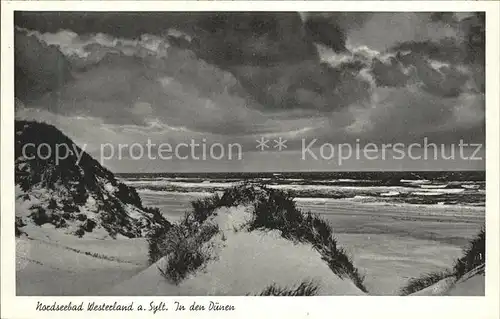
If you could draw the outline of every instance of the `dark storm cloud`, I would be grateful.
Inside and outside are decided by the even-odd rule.
[[[466,57],[466,62],[475,63],[479,64],[484,65],[485,61],[485,46],[486,36],[485,13],[476,13],[475,15],[467,18],[461,21],[459,27],[465,35]]]
[[[40,42],[36,37],[27,35],[22,32],[16,31],[14,36],[15,46],[15,93],[16,97],[24,102],[33,101],[45,93],[55,90],[71,79],[70,64],[62,53],[54,46],[48,46],[44,43]]]
[[[427,55],[431,58],[445,61],[484,64],[485,46],[485,17],[484,13],[476,13],[471,16],[460,20],[453,19],[454,22],[452,23],[458,32],[458,38],[445,38],[438,41],[412,41],[400,43],[392,48],[393,51],[400,50],[409,50],[413,52]],[[451,18],[439,18],[442,19],[448,20]]]
[[[484,60],[485,40],[484,15],[479,12],[461,20],[453,13],[435,13],[430,16],[431,23],[442,23],[449,27],[451,26],[457,30],[457,37],[445,37],[439,40],[411,41],[399,43],[387,51],[393,54],[386,63],[375,58],[373,62],[371,71],[378,86],[401,87],[411,83],[421,83],[424,90],[435,95],[445,97],[455,97],[466,91],[484,92]],[[474,84],[472,88],[467,83],[470,79]]]
[[[238,68],[234,68],[234,72],[242,83],[265,108],[277,110],[301,108],[321,112],[329,112],[336,109],[340,109],[369,96],[369,83],[356,77],[357,71],[352,72],[349,68],[334,68],[324,63],[320,63],[316,61],[308,60],[291,65],[284,64],[273,67],[266,67],[242,66]]]
[[[462,64],[467,66],[472,72],[479,91],[485,93],[484,80],[485,72],[484,68],[485,64],[485,17],[484,13],[476,13],[459,21],[454,15],[439,13],[433,15],[431,19],[454,26],[458,31],[458,36],[455,38],[445,38],[438,41],[414,41],[404,42],[397,45],[389,50],[393,52],[412,52],[408,55],[405,55],[404,62],[412,64],[409,60],[420,60],[423,58],[431,59],[452,64]],[[452,70],[447,70],[448,75],[454,83],[448,83],[451,87],[443,89],[451,94],[453,90],[459,90],[464,81],[462,76]],[[429,77],[433,77],[432,71],[424,72]]]
[[[403,87],[407,85],[407,82],[410,78],[410,76],[404,73],[401,67],[400,63],[395,57],[391,57],[388,63],[384,63],[378,59],[373,60],[371,72],[373,75],[377,86],[386,87]]]
[[[229,13],[213,12],[112,12],[17,12],[15,16],[15,24],[20,27],[35,30],[54,33],[61,30],[70,30],[80,35],[98,33],[105,33],[115,37],[132,39],[139,38],[142,34],[165,35],[168,28],[176,28],[195,35],[198,41],[190,48],[195,50],[200,57],[222,65],[247,63],[263,65],[287,60],[291,62],[306,58],[317,58],[313,43],[309,39],[303,28],[303,24],[299,14],[290,12],[277,13],[255,12],[233,12]]]
[[[15,12],[14,19],[15,25],[24,28],[46,32],[55,33],[61,30],[70,30],[79,34],[104,33],[123,38],[139,38],[143,33],[156,34],[161,34],[169,28],[178,25],[188,25],[204,13],[193,14],[187,15],[183,12],[176,13],[154,12],[28,12]]]
[[[444,97],[455,97],[461,94],[465,89],[466,82],[469,80],[469,75],[460,71],[453,65],[436,61],[429,60],[429,58],[419,53],[408,53],[404,54],[398,54],[394,57],[390,57],[387,62],[383,62],[378,59],[374,59],[371,71],[378,87],[404,87],[412,83],[421,84],[422,89],[434,95]]]
[[[220,13],[204,16],[197,20],[196,27],[204,31],[196,33],[197,45],[194,49],[200,58],[215,63],[224,68],[236,65],[270,66],[283,63],[295,63],[307,59],[318,59],[317,53],[313,43],[304,29],[302,21],[298,13],[265,13],[254,12],[250,13]]]
[[[243,86],[264,109],[276,110],[289,109],[315,109],[321,112],[326,112],[344,107],[364,96],[362,91],[367,89],[367,83],[355,78],[351,71],[359,65],[347,66],[346,72],[339,68],[332,68],[321,63],[315,44],[319,42],[336,51],[345,51],[345,31],[348,24],[362,24],[362,18],[349,18],[341,14],[312,15],[305,25],[300,15],[292,12],[272,13],[265,12],[237,13],[194,13],[187,15],[183,13],[49,13],[18,13],[15,18],[16,24],[24,28],[35,29],[41,32],[56,32],[62,29],[68,29],[80,35],[99,32],[122,38],[137,38],[147,33],[165,36],[167,28],[176,28],[185,32],[193,37],[193,41],[185,46],[200,58],[232,73]]]
[[[314,12],[310,13],[303,13],[306,19],[305,24],[305,28],[312,39],[316,42],[324,45],[336,52],[346,52],[346,41],[347,35],[350,30],[359,28],[370,18],[373,13],[365,12],[347,12],[319,13]]]
[[[168,28],[178,28],[185,31],[193,31],[204,30],[210,37],[225,40],[227,45],[223,46],[216,45],[209,49],[215,49],[214,55],[229,56],[237,59],[239,54],[245,54],[245,41],[249,42],[248,52],[250,56],[259,44],[254,42],[260,40],[266,44],[272,46],[272,41],[279,43],[281,50],[294,47],[295,51],[281,51],[281,56],[304,56],[315,55],[309,37],[336,50],[345,50],[345,32],[349,29],[360,27],[373,13],[304,13],[307,18],[305,25],[298,13],[290,12],[232,12],[228,13],[220,12],[67,12],[15,12],[15,23],[18,27],[53,33],[63,30],[71,30],[79,34],[104,33],[123,38],[138,38],[145,33],[157,35],[163,35]],[[270,48],[271,52],[279,48]]]
[[[462,47],[464,62],[469,63],[475,63],[484,64],[485,52],[485,34],[486,30],[485,25],[485,21],[486,17],[484,12],[479,12],[471,13],[466,17],[462,19],[458,18],[457,14],[448,12],[439,12],[431,15],[431,20],[435,22],[439,22],[445,25],[451,26],[458,29],[460,33],[463,46]]]
[[[309,17],[305,24],[306,29],[311,36],[313,40],[326,46],[332,49],[336,52],[343,52],[347,50],[345,45],[346,39],[345,33],[335,21],[329,17],[317,15]]]
[[[200,37],[199,47],[194,50],[200,57],[216,64],[222,68],[229,70],[264,108],[272,110],[293,109],[305,109],[326,112],[344,107],[364,96],[362,92],[351,94],[354,90],[366,91],[368,83],[362,83],[350,73],[346,73],[339,69],[335,69],[321,63],[314,43],[321,43],[337,52],[345,51],[345,32],[331,16],[310,16],[304,23],[297,13],[251,13],[239,14],[229,13],[206,17],[197,25],[209,35]],[[345,84],[355,84],[352,88]]]
[[[445,23],[450,25],[454,25],[458,23],[458,19],[457,18],[453,12],[435,12],[430,15],[430,20],[433,22],[440,22]]]
[[[140,101],[136,95],[138,91],[147,92],[159,86],[152,78],[150,72],[146,72],[141,62],[137,59],[116,54],[108,55],[97,67],[86,72],[84,77],[81,77],[59,89],[45,95],[37,101],[37,107],[44,108],[58,114],[68,115],[91,116],[106,119],[107,123],[120,124],[133,124],[140,125],[144,124],[144,115],[133,112],[134,103]]]
[[[469,88],[471,80],[484,90],[484,66],[480,62],[480,52],[469,49],[469,43],[480,47],[480,31],[470,19],[467,24],[458,19],[453,28],[460,28],[460,38],[432,38],[428,41],[415,41],[422,36],[407,36],[415,21],[424,25],[429,21],[417,15],[397,39],[413,39],[391,47],[395,41],[383,49],[371,47],[362,41],[374,34],[382,36],[388,28],[378,22],[362,27],[372,14],[306,14],[302,17],[294,13],[198,13],[190,15],[183,13],[102,13],[18,13],[15,18],[18,26],[51,34],[35,34],[45,42],[58,44],[59,50],[49,46],[50,57],[65,55],[64,65],[71,64],[75,79],[69,82],[59,81],[50,73],[33,72],[48,75],[55,84],[45,86],[44,92],[52,91],[25,108],[43,108],[64,118],[75,116],[96,120],[105,128],[112,127],[110,139],[130,137],[138,138],[152,132],[174,134],[218,134],[226,136],[248,136],[253,144],[255,134],[280,132],[294,137],[319,135],[347,140],[355,136],[383,140],[414,139],[423,134],[454,137],[466,132],[480,137],[484,124],[482,95]],[[16,66],[35,70],[41,66],[16,59]],[[177,29],[191,37],[170,37],[168,28]],[[360,41],[351,42],[350,32],[364,33]],[[393,14],[394,21],[401,23],[407,15]],[[444,23],[445,17],[440,17],[434,24]]]
[[[466,53],[463,46],[458,43],[455,39],[447,39],[440,41],[425,41],[417,42],[413,41],[401,43],[393,47],[390,51],[395,52],[409,52],[422,55],[435,60],[450,62],[463,62],[466,58]]]
[[[416,78],[423,84],[423,88],[430,93],[438,96],[449,97],[455,97],[462,93],[465,84],[469,77],[450,66],[442,66],[437,69],[432,67],[429,62],[424,56],[417,54],[410,53],[399,57],[400,60],[405,67],[413,67]]]

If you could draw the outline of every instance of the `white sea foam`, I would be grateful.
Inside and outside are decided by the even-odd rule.
[[[480,185],[473,184],[471,185],[465,184],[467,185],[461,185],[463,188],[468,189],[479,189]]]
[[[339,200],[340,199],[328,198],[320,198],[302,197],[297,197],[293,199],[295,202],[314,203],[319,203],[334,202],[338,202]]]
[[[352,186],[330,185],[290,185],[283,184],[279,185],[268,185],[269,188],[285,190],[306,191],[348,191],[357,192],[355,191],[364,192],[371,192],[375,193],[396,191],[403,193],[408,193],[414,190],[414,188],[398,186]]]
[[[430,192],[413,192],[412,195],[423,196],[438,196],[443,194],[440,192],[432,192],[428,191]]]
[[[380,194],[380,196],[389,197],[396,196],[400,195],[400,193],[396,191],[394,191],[392,192],[384,193]]]
[[[436,189],[445,188],[449,185],[447,184],[427,184],[429,185],[424,184],[424,185],[419,186],[424,189]]]
[[[416,180],[412,180],[402,179],[399,181],[402,183],[419,184],[423,184],[430,183],[430,181],[425,179]]]
[[[240,182],[215,182],[205,181],[200,183],[190,182],[184,182],[164,181],[166,180],[158,181],[145,181],[141,180],[139,181],[126,181],[125,184],[136,187],[152,186],[159,187],[166,187],[170,186],[182,188],[229,188],[240,184]]]
[[[139,189],[136,191],[140,194],[155,195],[169,195],[197,197],[205,197],[213,195],[213,193],[209,192],[180,192],[170,191],[154,190],[146,188],[142,188],[144,189]]]
[[[462,188],[445,189],[435,188],[431,188],[427,189],[421,189],[420,192],[412,192],[412,194],[415,194],[429,192],[443,194],[455,194],[464,192],[464,189]]]

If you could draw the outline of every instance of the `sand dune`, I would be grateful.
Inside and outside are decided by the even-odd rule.
[[[310,281],[318,284],[318,295],[363,295],[364,293],[349,280],[335,275],[310,244],[294,243],[281,237],[278,231],[255,231],[249,232],[238,229],[242,223],[251,218],[250,207],[241,206],[237,208],[221,208],[216,211],[211,221],[218,225],[221,232],[206,244],[210,249],[214,257],[206,266],[177,285],[171,283],[161,275],[159,268],[164,268],[164,264],[168,261],[168,256],[162,259],[136,276],[116,286],[106,293],[113,295],[131,294],[136,295],[235,295],[258,294],[270,285],[275,284],[281,287],[293,287],[304,281]]]
[[[485,266],[484,264],[465,274],[465,275],[458,280],[453,277],[446,278],[430,286],[410,295],[412,296],[485,296]]]

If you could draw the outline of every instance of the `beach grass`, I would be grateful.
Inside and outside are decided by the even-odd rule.
[[[468,246],[463,251],[463,256],[455,260],[452,270],[448,269],[425,274],[417,278],[412,278],[407,282],[408,283],[399,290],[401,296],[409,295],[428,287],[446,278],[453,277],[457,280],[461,278],[467,273],[486,263],[485,250],[485,246],[486,242],[485,237],[485,229],[483,228],[470,242]]]
[[[486,262],[485,249],[486,242],[485,235],[485,228],[483,228],[476,237],[472,239],[468,247],[465,248],[462,257],[456,260],[453,269],[454,274],[457,279],[463,276],[463,275]]]
[[[445,270],[443,271],[439,271],[425,274],[420,277],[416,278],[412,278],[408,281],[406,285],[400,289],[400,295],[405,296],[412,294],[433,285],[442,280],[449,277],[453,277],[453,272],[449,270]]]
[[[300,284],[293,288],[281,287],[275,284],[273,284],[265,288],[258,296],[313,296],[317,295],[317,291],[319,290],[319,285],[311,281],[304,281],[300,283]]]
[[[253,206],[253,217],[246,226],[246,231],[261,230],[278,230],[283,238],[300,243],[309,243],[320,254],[323,261],[327,263],[332,272],[342,278],[350,278],[362,292],[368,292],[363,283],[364,277],[353,264],[352,260],[345,250],[339,247],[330,224],[318,216],[309,212],[305,213],[297,208],[291,194],[280,190],[269,189],[262,185],[254,185],[246,183],[226,190],[221,196],[217,194],[207,198],[197,200],[192,202],[192,210],[188,212],[180,223],[164,233],[158,232],[148,238],[150,249],[150,262],[154,262],[164,256],[168,256],[168,266],[161,272],[175,282],[185,277],[187,273],[192,272],[203,265],[208,257],[201,250],[202,245],[218,232],[209,223],[203,223],[214,213],[217,208],[226,207],[235,207],[241,205]],[[282,291],[276,288],[269,288],[268,293]],[[304,292],[309,290],[302,287]]]

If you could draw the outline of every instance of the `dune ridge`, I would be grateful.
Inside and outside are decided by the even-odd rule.
[[[485,253],[486,243],[486,238],[485,229],[483,228],[476,237],[471,240],[469,244],[463,251],[463,256],[457,259],[454,263],[452,269],[446,269],[442,271],[426,274],[418,278],[412,278],[401,290],[402,295],[485,295],[485,281],[486,257]]]
[[[242,205],[235,207],[222,207],[214,210],[212,215],[204,221],[204,225],[215,225],[219,231],[201,246],[207,260],[199,268],[186,275],[185,279],[177,282],[171,278],[167,272],[175,254],[169,253],[157,261],[142,273],[123,283],[118,285],[107,293],[120,295],[124,292],[140,295],[150,294],[171,295],[279,295],[291,293],[296,289],[303,295],[364,295],[363,291],[348,278],[335,274],[312,244],[296,242],[283,238],[282,232],[278,230],[261,229],[249,231],[248,224],[252,221],[253,207]],[[166,237],[174,235],[168,233]],[[144,290],[138,289],[142,285]]]
[[[15,172],[16,194],[16,235],[22,235],[24,226],[32,224],[40,225],[50,224],[77,236],[109,236],[113,238],[120,236],[131,238],[143,236],[154,227],[168,227],[168,223],[157,210],[143,207],[141,200],[135,189],[118,181],[113,174],[80,148],[70,139],[55,127],[44,123],[28,121],[15,121]]]

